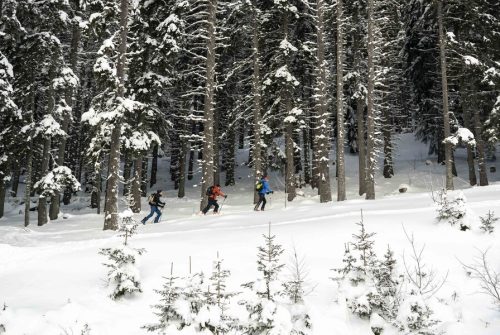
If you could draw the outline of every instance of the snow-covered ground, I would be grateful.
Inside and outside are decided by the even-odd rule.
[[[238,170],[237,185],[223,190],[229,195],[222,209],[222,215],[196,216],[200,191],[195,182],[189,185],[188,197],[178,200],[166,176],[160,175],[159,187],[167,192],[166,205],[161,223],[141,226],[131,241],[133,248],[144,248],[148,251],[141,257],[139,267],[143,293],[130,298],[114,301],[109,298],[103,256],[98,255],[99,248],[118,246],[122,241],[116,232],[102,231],[103,218],[88,208],[89,199],[82,193],[70,206],[62,207],[66,218],[53,221],[43,227],[32,225],[25,229],[22,225],[23,215],[13,199],[9,199],[6,217],[0,220],[0,303],[7,306],[4,312],[0,307],[0,325],[4,319],[8,334],[52,335],[57,334],[80,334],[84,324],[88,324],[91,334],[147,334],[140,326],[157,321],[150,307],[160,299],[153,289],[160,289],[173,261],[175,274],[182,277],[188,274],[190,257],[192,270],[209,274],[218,252],[231,272],[230,289],[237,290],[241,284],[255,279],[257,275],[256,253],[270,222],[277,241],[287,249],[282,261],[287,262],[294,247],[306,260],[309,286],[314,288],[305,299],[310,312],[314,334],[370,335],[369,323],[348,312],[339,301],[338,285],[330,279],[334,274],[331,269],[341,267],[345,244],[357,231],[361,208],[367,230],[376,233],[376,250],[381,256],[389,244],[395,252],[399,270],[403,272],[402,257],[410,253],[410,245],[403,230],[414,234],[418,246],[425,245],[424,260],[435,269],[440,277],[448,275],[444,286],[429,302],[436,318],[442,321],[440,329],[451,335],[500,335],[500,312],[480,290],[479,283],[467,276],[460,262],[470,264],[479,251],[490,248],[489,254],[492,268],[500,271],[500,245],[497,232],[487,235],[478,229],[479,217],[491,210],[500,214],[500,184],[496,173],[489,174],[491,186],[469,188],[464,150],[458,150],[456,155],[459,178],[455,178],[455,188],[462,188],[467,200],[467,219],[474,229],[463,232],[447,223],[436,223],[436,207],[429,191],[438,189],[442,183],[443,166],[434,164],[426,165],[427,149],[423,144],[415,143],[412,136],[404,135],[399,139],[394,178],[386,179],[377,175],[377,200],[367,202],[357,195],[357,156],[347,156],[348,201],[320,204],[313,191],[307,190],[291,203],[285,203],[282,176],[272,173],[270,183],[275,192],[269,199],[267,212],[252,212],[252,180],[250,170],[242,165]],[[403,183],[409,186],[408,194],[400,194],[397,189]],[[160,165],[160,171],[167,171],[168,163],[165,159]],[[246,151],[240,151],[240,163],[246,159]],[[149,211],[145,203],[139,220]],[[487,166],[499,166],[494,161]],[[31,213],[36,224],[36,213]]]

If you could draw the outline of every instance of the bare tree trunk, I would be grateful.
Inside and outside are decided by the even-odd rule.
[[[186,173],[186,162],[187,146],[187,142],[185,138],[181,138],[181,150],[179,160],[179,183],[178,194],[178,198],[183,198],[185,195]]]
[[[42,158],[41,172],[42,178],[48,173],[48,171],[50,156],[51,138],[49,137],[44,139]],[[47,199],[44,195],[40,195],[38,202],[38,226],[42,226],[48,222],[47,203]]]
[[[16,158],[13,168],[13,173],[11,189],[12,195],[13,197],[17,197],[18,190],[20,178],[20,172],[21,166],[20,166],[18,158]]]
[[[106,204],[105,211],[104,230],[114,230],[118,229],[118,194],[119,176],[120,152],[121,118],[116,118],[114,126],[111,132],[111,141],[109,159],[109,171],[106,195]],[[118,50],[117,75],[119,82],[117,96],[123,99],[125,90],[125,71],[127,44],[128,22],[129,0],[121,0],[120,9],[120,42]]]
[[[148,164],[149,160],[146,154],[142,159],[142,167],[141,176],[140,193],[142,197],[146,197],[147,196],[148,178]]]
[[[152,160],[151,167],[150,186],[151,189],[156,183],[157,181],[157,177],[158,157],[158,152],[159,148],[158,144],[155,144],[153,148]],[[184,158],[185,161],[185,156]],[[185,151],[184,154],[185,155]]]
[[[214,183],[214,138],[213,134],[214,122],[214,104],[215,82],[215,42],[216,12],[217,0],[208,0],[208,13],[207,24],[208,22],[207,35],[206,76],[206,87],[204,113],[204,132],[203,155],[201,193],[200,210],[204,208],[208,201],[206,194],[206,189]]]
[[[330,159],[329,155],[330,149],[330,132],[327,96],[327,80],[325,54],[325,43],[324,0],[317,0],[317,57],[318,61],[317,90],[316,120],[315,135],[314,139],[315,145],[316,157],[312,159],[317,161],[317,171],[316,180],[321,203],[330,202],[332,198],[330,182],[330,170],[329,172]]]
[[[138,155],[134,161],[134,176],[132,180],[130,192],[130,197],[131,201],[130,201],[129,205],[133,213],[140,213],[141,209],[141,191],[142,169],[142,155]]]
[[[384,111],[384,115],[383,120],[384,124],[383,128],[384,146],[384,165],[383,172],[384,178],[390,178],[394,175],[394,171],[392,155],[392,123],[391,123],[389,110],[386,108]]]
[[[303,148],[303,154],[304,158],[303,162],[304,182],[306,184],[311,184],[311,155],[310,150],[311,146],[310,141],[309,130],[305,128],[302,130]]]
[[[337,49],[336,53],[337,67],[337,132],[337,190],[337,201],[342,201],[346,200],[345,170],[344,145],[345,138],[344,119],[344,109],[343,86],[343,39],[343,4],[342,0],[337,0],[337,9],[336,13],[337,29]]]
[[[474,146],[469,144],[467,144],[467,158],[468,168],[469,182],[471,186],[473,186],[477,184],[477,178],[475,168],[474,150]],[[471,117],[470,112],[468,106],[464,106],[464,127],[472,131],[474,131],[474,129],[471,125]]]
[[[487,171],[485,155],[484,142],[482,136],[482,126],[480,118],[479,110],[477,107],[474,111],[475,138],[478,157],[479,175],[479,186],[486,186],[489,184],[487,175]]]
[[[30,219],[29,215],[30,211],[31,198],[30,198],[32,186],[33,159],[33,153],[34,149],[33,145],[32,136],[30,136],[29,144],[27,148],[27,152],[26,163],[27,169],[25,177],[25,192],[24,197],[25,205],[24,222],[24,226],[26,227],[30,224]]]
[[[125,182],[123,189],[123,196],[127,196],[129,194],[133,180],[132,174],[133,162],[131,158],[131,153],[129,152],[125,152],[124,155],[124,161],[123,176],[124,184]]]
[[[365,141],[364,120],[364,112],[365,106],[364,99],[358,98],[356,103],[357,113],[357,130],[358,152],[359,180],[359,194],[360,196],[366,193],[366,145]]]
[[[214,125],[213,134],[214,138],[213,147],[214,154],[213,158],[214,168],[214,184],[220,185],[220,146],[219,141],[220,141],[219,137],[220,135],[219,128],[220,128],[218,111],[214,109]]]
[[[260,51],[259,36],[260,26],[256,15],[254,12],[253,19],[253,29],[252,44],[254,53],[253,56],[253,111],[253,132],[254,138],[253,163],[254,179],[256,183],[263,175],[262,164],[261,131],[260,133],[261,123],[261,90],[260,59]],[[254,204],[258,202],[259,196],[254,186]]]
[[[444,34],[442,4],[442,0],[437,0],[438,4],[438,10],[437,14],[438,18],[439,40],[441,72],[442,86],[443,110],[443,115],[444,137],[445,139],[449,138],[451,134],[450,127],[448,93],[447,73],[446,56],[446,42]],[[453,182],[452,159],[452,147],[450,143],[445,143],[445,154],[446,176],[446,190],[454,190]]]
[[[1,178],[0,181],[0,217],[1,219],[4,215],[4,207],[6,192],[6,184],[3,178]]]
[[[228,135],[225,152],[226,152],[226,158],[224,163],[226,174],[225,182],[225,186],[235,185],[235,149],[236,145],[235,140],[236,142],[235,129],[231,128],[227,130]]]
[[[376,163],[375,148],[375,124],[374,99],[374,83],[375,79],[374,72],[374,64],[373,60],[374,56],[374,38],[373,15],[373,0],[368,0],[367,5],[368,3],[368,49],[367,47],[368,55],[368,76],[367,99],[367,153],[366,186],[366,199],[375,199],[375,167]]]

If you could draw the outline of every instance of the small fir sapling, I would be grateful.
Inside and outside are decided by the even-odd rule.
[[[248,319],[241,322],[241,328],[245,334],[300,334],[293,329],[292,317],[290,313],[283,303],[283,284],[279,279],[279,275],[284,265],[280,261],[280,257],[284,251],[281,245],[275,243],[275,235],[271,235],[271,227],[269,224],[269,230],[267,235],[263,235],[265,242],[263,246],[258,247],[258,270],[261,275],[256,281],[247,283],[242,286],[249,290],[243,291],[243,297],[239,304],[244,305],[248,313]]]
[[[388,245],[386,252],[382,261],[380,261],[379,266],[374,274],[376,281],[376,286],[382,302],[380,314],[388,320],[392,320],[396,317],[400,302],[401,297],[400,286],[402,282],[402,276],[396,277],[395,270],[396,261],[394,258],[394,253]]]
[[[223,267],[223,259],[220,258],[217,252],[217,258],[213,263],[212,274],[210,278],[209,278],[211,286],[209,285],[205,294],[207,303],[205,310],[207,315],[204,327],[212,333],[219,335],[227,334],[231,331],[237,329],[238,323],[235,318],[228,314],[232,298],[239,294],[236,292],[227,292],[226,282],[230,275],[230,271]]]
[[[289,273],[289,279],[283,284],[285,297],[289,298],[288,306],[291,316],[294,330],[295,330],[294,334],[299,334],[301,335],[310,334],[312,325],[304,300],[305,296],[313,290],[308,287],[307,281],[308,271],[307,271],[304,258],[299,258],[296,248],[294,247],[292,256],[288,267]]]
[[[118,230],[123,233],[120,236],[124,238],[123,246],[115,248],[102,248],[98,254],[108,257],[108,262],[103,264],[109,268],[108,275],[108,283],[112,291],[109,296],[114,300],[118,299],[128,294],[133,294],[137,292],[141,292],[139,271],[136,267],[136,258],[144,253],[145,249],[136,249],[128,247],[128,240],[136,231],[138,224],[134,219],[132,211],[129,208],[119,215],[122,220]]]
[[[499,219],[499,218],[495,216],[493,211],[488,211],[488,212],[485,217],[480,217],[481,224],[480,229],[489,234],[493,233],[494,229],[494,225]]]
[[[374,309],[381,310],[382,299],[377,289],[375,274],[378,270],[379,263],[373,250],[374,242],[372,238],[375,234],[366,232],[363,220],[362,211],[360,223],[356,223],[360,228],[359,234],[353,234],[354,241],[346,245],[345,253],[343,259],[344,267],[333,270],[341,276],[332,279],[338,282],[340,287],[346,294],[346,302],[349,309],[360,317],[365,318],[369,318]],[[352,247],[353,253],[350,252]]]
[[[434,327],[440,322],[432,318],[433,312],[427,305],[421,294],[419,293],[417,288],[412,288],[404,298],[400,307],[394,324],[399,330],[405,334],[434,335],[440,334]]]
[[[158,316],[159,320],[157,324],[151,324],[143,326],[146,330],[153,332],[160,332],[165,331],[168,327],[172,327],[172,329],[178,329],[182,319],[181,315],[176,309],[175,305],[182,292],[182,288],[179,284],[179,277],[173,276],[173,262],[171,265],[170,274],[168,277],[164,277],[165,281],[161,290],[155,290],[161,297],[159,303],[152,307],[157,311],[153,312]]]
[[[462,232],[471,228],[464,220],[467,213],[466,202],[466,198],[462,192],[458,192],[455,196],[451,195],[444,189],[443,189],[438,192],[437,199],[433,197],[434,202],[438,205],[437,212],[438,213],[437,218],[438,221],[445,221],[449,222],[452,226],[458,224]]]

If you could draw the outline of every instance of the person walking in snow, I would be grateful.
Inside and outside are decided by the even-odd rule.
[[[161,201],[162,191],[163,190],[157,190],[157,192],[150,195],[148,199],[151,210],[150,214],[141,220],[141,222],[145,225],[148,219],[149,219],[156,213],[157,215],[154,220],[154,223],[158,223],[163,212],[159,209],[164,207],[165,203]]]
[[[217,185],[211,186],[208,188],[206,193],[208,197],[208,202],[207,206],[202,210],[202,212],[205,216],[206,214],[213,205],[214,207],[214,213],[218,213],[219,205],[217,202],[217,197],[220,196],[227,198],[227,197],[228,196],[223,193],[219,184],[215,184]]]
[[[256,185],[256,189],[258,192],[259,196],[259,200],[254,208],[255,211],[264,211],[266,203],[267,203],[265,195],[275,193],[270,189],[268,181],[269,181],[269,177],[266,175],[261,178],[261,179]],[[261,208],[259,209],[260,204],[262,204]]]

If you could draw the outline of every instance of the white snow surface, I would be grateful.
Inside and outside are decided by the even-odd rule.
[[[158,188],[167,192],[166,204],[160,224],[141,225],[129,242],[132,248],[146,248],[138,265],[143,293],[116,302],[109,298],[103,257],[97,254],[100,248],[118,247],[122,241],[118,231],[102,231],[103,217],[89,208],[89,196],[81,191],[68,206],[60,205],[64,215],[42,227],[36,226],[36,212],[31,212],[32,225],[24,228],[21,198],[8,198],[5,217],[0,220],[0,323],[5,326],[9,335],[35,335],[80,334],[84,327],[90,328],[90,334],[140,335],[149,333],[141,326],[158,322],[150,306],[159,302],[159,295],[153,291],[161,288],[173,262],[175,275],[181,277],[189,275],[189,257],[193,272],[211,273],[212,262],[219,253],[231,275],[228,281],[228,291],[242,291],[239,285],[257,279],[257,249],[271,221],[273,233],[286,250],[281,260],[287,263],[294,248],[305,258],[308,271],[307,283],[313,289],[304,299],[313,324],[312,334],[371,335],[370,320],[363,320],[349,312],[342,293],[331,279],[335,274],[330,269],[341,267],[345,242],[351,241],[362,208],[366,230],[375,233],[375,248],[380,258],[389,244],[395,253],[398,271],[403,271],[402,254],[409,255],[410,247],[403,230],[413,234],[418,245],[425,245],[424,260],[442,276],[448,275],[446,282],[439,292],[427,302],[434,312],[433,318],[441,320],[439,329],[451,335],[500,335],[500,312],[487,296],[480,293],[479,283],[467,276],[459,261],[470,264],[479,251],[488,248],[492,269],[500,271],[500,244],[497,231],[488,235],[476,228],[463,232],[445,223],[436,221],[436,207],[429,192],[442,186],[445,167],[435,163],[435,157],[427,157],[427,146],[415,142],[410,134],[398,137],[395,159],[395,177],[385,180],[377,170],[377,200],[367,201],[357,195],[357,156],[346,155],[348,201],[319,204],[319,197],[309,188],[302,190],[304,194],[285,206],[284,179],[278,172],[271,172],[270,185],[275,194],[269,196],[265,212],[252,212],[253,175],[247,167],[239,166],[235,186],[223,188],[228,197],[222,206],[222,215],[196,216],[199,209],[199,173],[189,183],[187,197],[178,199],[169,178],[160,171],[168,171],[168,159],[160,158]],[[490,186],[470,188],[467,180],[466,149],[458,148],[455,154],[459,178],[455,178],[455,187],[463,190],[471,215],[483,216],[490,210],[500,213],[498,176],[489,172]],[[143,212],[134,216],[138,221],[149,212],[149,207],[143,198]],[[195,334],[192,328],[179,332],[169,329],[166,334]],[[239,150],[238,163],[247,160],[248,150]],[[400,194],[397,187],[405,182],[409,187],[407,193]],[[333,196],[336,192],[333,167],[331,171]],[[383,334],[396,335],[395,330],[389,327]],[[488,166],[499,167],[497,162],[488,162]],[[371,320],[380,325],[382,320]],[[121,211],[126,208],[121,201]],[[3,303],[8,307],[2,312]]]

